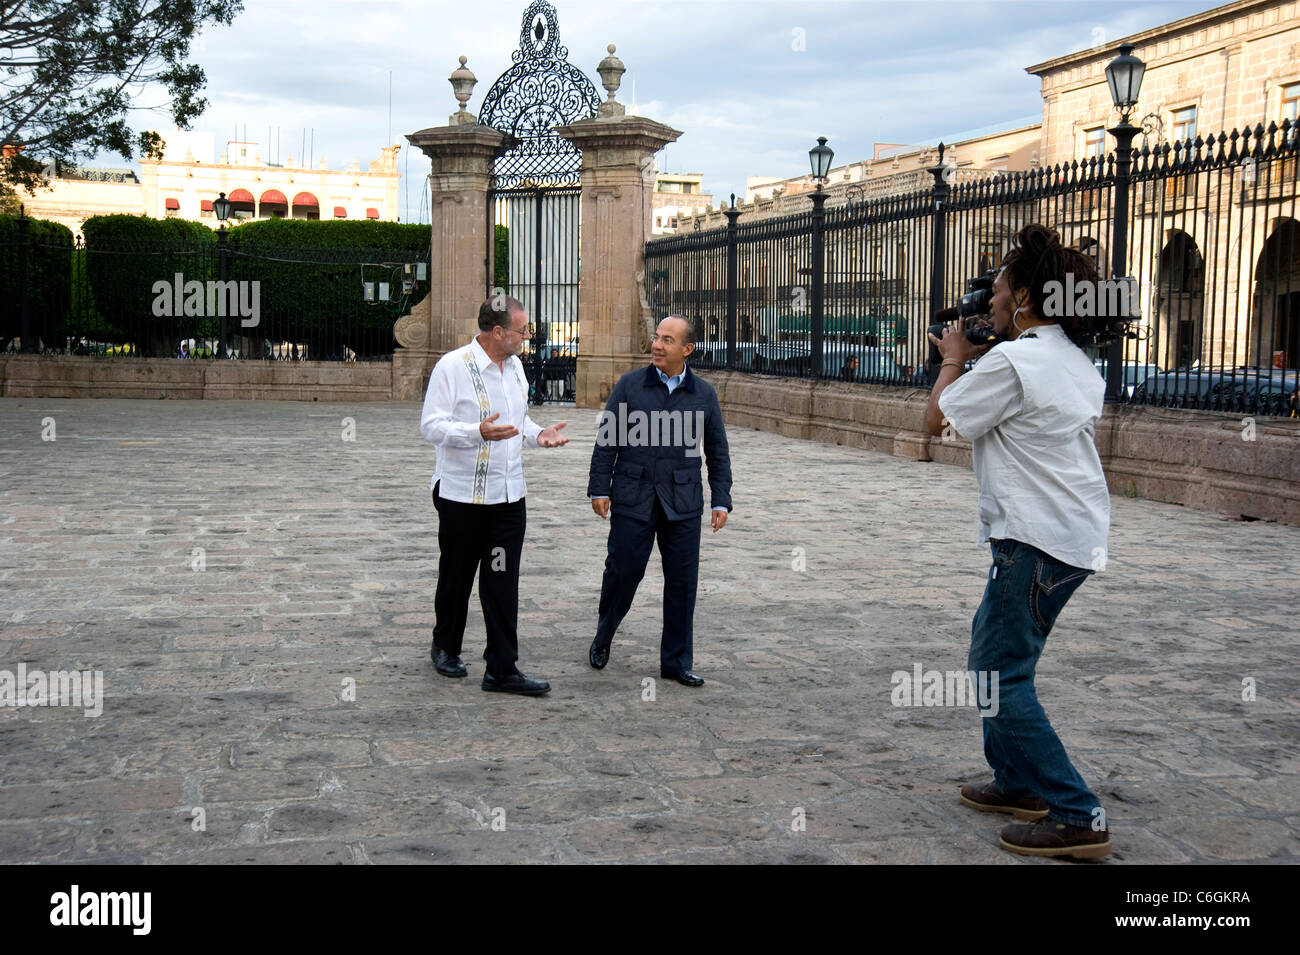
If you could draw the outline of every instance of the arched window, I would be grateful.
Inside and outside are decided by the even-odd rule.
[[[264,192],[259,201],[258,217],[263,219],[270,218],[285,218],[288,214],[288,203],[286,197],[279,190],[269,189]]]
[[[293,219],[318,220],[320,216],[320,207],[317,198],[309,192],[300,192],[294,196],[291,206],[290,214]]]

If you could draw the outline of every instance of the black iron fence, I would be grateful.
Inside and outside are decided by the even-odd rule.
[[[246,246],[236,233],[181,245],[116,239],[87,246],[79,241],[17,228],[0,237],[0,350],[82,355],[273,360],[391,361],[394,323],[428,293],[428,250]]]
[[[520,353],[534,404],[573,402],[576,392],[577,357],[579,345],[580,211],[581,189],[576,186],[498,188],[490,191],[490,255],[494,267],[487,295],[500,291],[518,299],[526,310],[533,332]]]
[[[968,280],[999,264],[1013,234],[1031,221],[1053,226],[1067,243],[1094,257],[1103,276],[1111,276],[1117,238],[1126,272],[1137,280],[1141,312],[1134,339],[1124,340],[1111,390],[1112,400],[1260,414],[1290,414],[1295,407],[1300,349],[1300,230],[1296,207],[1300,146],[1293,124],[1286,123],[1134,150],[1128,170],[1111,155],[1015,173],[933,166],[932,185],[897,195],[866,196],[860,186],[837,190],[807,211],[745,223],[741,210],[724,210],[728,226],[651,240],[645,246],[647,298],[657,318],[680,313],[694,320],[699,340],[693,366],[914,387],[928,386],[926,329],[935,310],[956,303]],[[1094,353],[1099,373],[1106,378],[1113,352]],[[1119,189],[1128,197],[1127,210],[1115,203]]]

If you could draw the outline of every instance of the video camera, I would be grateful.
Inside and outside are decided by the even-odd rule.
[[[938,311],[933,315],[934,324],[929,325],[927,332],[940,339],[947,325],[962,318],[985,317],[989,314],[992,296],[992,289],[998,270],[991,269],[967,281],[967,291],[959,300],[957,306]],[[977,346],[996,344],[1001,340],[992,329],[991,322],[976,322],[968,327],[965,334],[968,341]],[[937,374],[938,366],[942,359],[936,345],[931,341],[927,358],[927,366],[932,384]]]
[[[1075,283],[1072,275],[1066,274],[1066,283],[1050,282],[1045,284],[1044,318],[1055,319],[1068,315],[1083,320],[1081,348],[1101,348],[1121,338],[1135,339],[1139,337],[1134,325],[1141,317],[1136,279],[1130,276]],[[991,269],[967,281],[967,291],[955,306],[935,312],[928,332],[941,338],[946,325],[962,318],[986,318],[990,311],[993,285],[998,271]],[[989,321],[976,321],[966,329],[966,337],[974,346],[994,345],[1003,340],[994,331]],[[926,364],[930,382],[935,380],[942,359],[937,347],[931,342]]]

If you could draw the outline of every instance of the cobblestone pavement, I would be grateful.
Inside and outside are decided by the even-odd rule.
[[[592,515],[584,490],[596,412],[548,408],[537,416],[545,424],[567,415],[575,442],[560,450],[526,452],[529,521],[521,583],[521,668],[554,684],[544,700],[482,693],[483,622],[474,600],[466,640],[467,681],[438,677],[429,662],[437,528],[427,489],[434,453],[418,436],[418,405],[0,399],[0,670],[103,670],[102,716],[71,707],[0,708],[0,862],[878,862],[1066,864],[1011,856],[996,845],[1005,817],[970,812],[956,802],[960,782],[985,776],[977,716],[972,708],[892,706],[894,671],[961,670],[989,559],[974,543],[975,482],[970,471],[733,429],[736,511],[721,534],[704,533],[695,650],[701,690],[656,680],[661,580],[656,559],[604,672],[587,666],[608,525]],[[1106,862],[1300,861],[1300,627],[1300,527],[1222,521],[1209,513],[1114,497],[1110,563],[1072,599],[1050,639],[1039,673],[1040,694],[1070,753],[1108,811],[1117,852]]]

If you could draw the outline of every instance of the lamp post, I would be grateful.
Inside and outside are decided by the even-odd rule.
[[[823,372],[824,330],[824,268],[825,252],[824,245],[825,211],[824,206],[827,196],[823,184],[828,175],[834,154],[832,149],[826,145],[827,137],[818,137],[818,144],[809,151],[810,166],[817,185],[811,196],[813,204],[812,231],[811,340],[810,373],[814,378],[820,378]]]
[[[1132,140],[1140,130],[1129,122],[1130,115],[1136,105],[1146,65],[1132,54],[1133,44],[1122,44],[1119,55],[1105,69],[1114,106],[1122,112],[1120,122],[1108,131],[1116,139],[1116,151],[1112,235],[1112,278],[1118,278],[1127,274],[1127,233],[1131,179]],[[1117,337],[1108,347],[1106,362],[1107,368],[1105,402],[1119,402],[1123,395],[1123,339]]]
[[[218,199],[213,201],[213,210],[219,220],[218,241],[219,276],[222,285],[222,294],[225,295],[225,284],[227,275],[226,256],[226,245],[227,233],[225,224],[231,214],[232,204],[226,197],[225,193],[221,192]],[[227,357],[226,348],[226,332],[225,309],[221,309],[218,357],[223,359]]]

